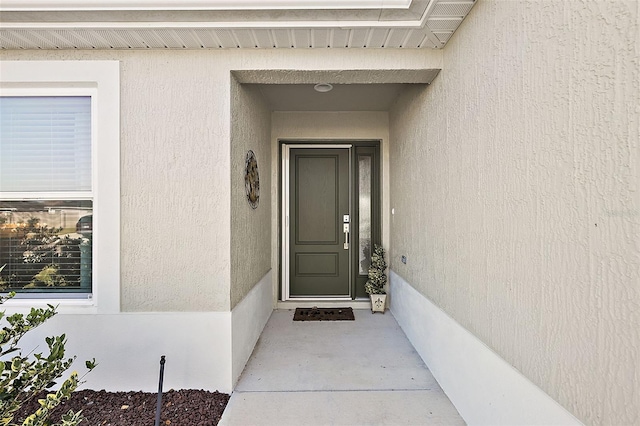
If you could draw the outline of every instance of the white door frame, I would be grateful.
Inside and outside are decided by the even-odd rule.
[[[316,298],[310,297],[290,297],[290,249],[289,245],[290,231],[289,223],[290,193],[289,189],[290,179],[289,173],[290,169],[290,150],[302,148],[313,149],[321,149],[325,148],[336,149],[349,149],[349,216],[352,217],[351,206],[351,189],[352,185],[351,178],[351,152],[352,144],[347,143],[343,144],[304,144],[292,143],[294,144],[283,143],[282,146],[282,210],[281,218],[282,246],[282,300],[318,301],[337,300],[352,300],[352,284],[351,257],[349,254],[349,296],[321,297]],[[349,244],[349,253],[350,253],[354,244]]]

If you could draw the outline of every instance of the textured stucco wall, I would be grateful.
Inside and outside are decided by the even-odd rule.
[[[271,268],[271,121],[271,114],[258,88],[241,85],[231,77],[231,290],[231,309],[238,304]],[[245,158],[248,150],[252,150],[256,156],[260,180],[260,196],[257,208],[253,209],[247,201],[245,189]]]
[[[640,424],[640,210],[638,157],[640,90],[638,30],[638,1],[495,1],[479,1],[443,51],[443,70],[428,89],[407,91],[390,112],[391,207],[396,209],[391,219],[391,268],[585,423],[609,425]],[[401,254],[409,257],[406,265],[399,261]]]
[[[230,173],[228,139],[229,119],[228,81],[216,68],[215,61],[201,56],[187,54],[180,57],[165,52],[151,52],[147,55],[128,55],[122,58],[122,108],[121,112],[122,134],[122,249],[122,309],[126,311],[186,311],[227,310],[229,303],[229,246],[230,236],[229,177]]]
[[[228,311],[231,306],[231,220],[231,70],[330,70],[429,69],[441,67],[442,52],[429,50],[302,49],[252,50],[168,51],[0,51],[0,59],[31,60],[120,60],[121,66],[121,309],[125,311]],[[246,284],[233,289],[234,305],[251,283],[238,278]],[[267,165],[268,157],[258,159]]]

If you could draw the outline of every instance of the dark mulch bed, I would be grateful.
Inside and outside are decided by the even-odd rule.
[[[81,426],[153,426],[155,421],[157,393],[135,392],[113,392],[86,390],[80,390],[73,393],[71,399],[58,407],[51,419],[55,422],[59,421],[60,416],[70,410],[82,410],[85,420],[80,423]],[[217,425],[229,399],[229,394],[199,390],[171,390],[163,393],[161,417],[161,424],[165,426],[213,426]],[[38,402],[34,399],[27,405],[22,407],[18,414],[13,421],[20,424],[25,416],[34,412],[38,407]]]

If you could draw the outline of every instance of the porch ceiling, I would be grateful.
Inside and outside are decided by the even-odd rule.
[[[319,93],[314,90],[312,85],[257,85],[272,111],[388,111],[395,100],[405,88],[405,84],[349,84],[347,85],[334,85],[332,90],[327,93]]]
[[[0,6],[0,49],[206,49],[229,48],[442,48],[474,5],[476,0],[234,0],[167,0],[163,1],[149,0],[115,1],[87,0],[81,1],[61,0],[3,0]]]
[[[258,87],[272,111],[388,111],[399,95],[409,86],[430,84],[439,73],[440,69],[398,69],[396,70],[240,70],[232,71],[232,75],[239,83]],[[325,93],[320,93],[314,90],[314,85],[319,82],[332,84],[334,89]]]

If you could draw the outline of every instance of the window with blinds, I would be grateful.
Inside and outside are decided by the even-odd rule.
[[[0,292],[15,291],[19,293],[64,293],[85,295],[92,290],[93,203],[92,180],[92,121],[91,96],[1,96],[0,101]]]
[[[68,97],[52,96],[50,97],[0,97],[0,192],[41,192],[60,191],[71,192],[91,190],[91,96]]]

